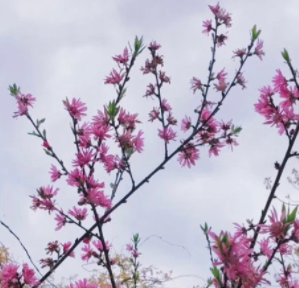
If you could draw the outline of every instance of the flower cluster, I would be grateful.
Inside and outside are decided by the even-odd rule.
[[[1,279],[1,287],[4,288],[23,287],[24,285],[39,286],[39,282],[35,275],[34,270],[29,268],[28,264],[23,264],[23,266],[21,272],[18,272],[20,266],[12,263],[7,263],[9,264],[5,264],[2,266]]]
[[[248,228],[235,223],[236,231],[233,236],[227,232],[222,232],[218,235],[213,232],[206,226],[202,228],[208,237],[212,237],[213,243],[211,249],[217,257],[213,263],[213,267],[211,270],[214,276],[214,283],[216,287],[222,287],[225,281],[231,281],[235,283],[242,283],[242,287],[247,288],[255,287],[263,283],[272,284],[265,277],[268,267],[274,259],[279,259],[274,256],[279,253],[281,257],[292,254],[292,248],[290,244],[292,242],[299,243],[299,220],[296,219],[297,213],[297,207],[292,211],[287,211],[283,204],[280,218],[274,207],[269,218],[269,223],[253,225],[251,222]],[[281,274],[277,275],[277,281],[283,287],[297,287],[293,281],[291,267],[282,270]],[[268,235],[268,237],[262,239],[259,243],[259,248],[256,253],[253,248],[253,238],[248,235],[249,231],[254,231],[258,226],[261,230],[260,233]],[[260,265],[261,261],[260,257],[266,257],[265,262],[263,266]],[[216,267],[221,265],[221,270]]]
[[[47,138],[46,130],[41,131],[40,126],[46,119],[33,121],[28,111],[28,107],[32,107],[35,100],[30,94],[24,95],[16,85],[10,87],[11,94],[16,98],[18,110],[13,117],[26,116],[34,126],[35,131],[30,134],[41,138],[43,150],[59,164],[50,167],[50,177],[52,182],[66,181],[68,185],[75,188],[79,197],[77,205],[72,204],[66,213],[57,203],[59,189],[49,185],[39,188],[36,195],[32,196],[32,209],[55,212],[56,230],[60,230],[68,224],[76,225],[84,230],[85,235],[73,244],[69,242],[62,244],[56,240],[49,243],[45,251],[51,257],[40,260],[42,267],[50,267],[49,276],[66,256],[74,257],[74,248],[83,241],[81,260],[97,259],[98,264],[108,269],[110,276],[112,287],[116,288],[112,275],[111,265],[115,264],[116,260],[109,257],[111,244],[105,240],[101,226],[111,220],[109,215],[122,204],[170,160],[174,155],[178,155],[180,165],[189,167],[194,166],[199,158],[199,146],[208,146],[209,155],[218,156],[221,148],[225,146],[231,147],[238,145],[236,139],[242,128],[233,125],[232,121],[226,122],[216,120],[215,116],[232,87],[238,85],[244,90],[246,81],[241,70],[248,56],[255,55],[261,59],[263,55],[263,42],[258,39],[260,32],[253,28],[250,44],[247,49],[237,49],[234,56],[240,58],[240,66],[232,80],[228,82],[225,68],[215,73],[214,68],[216,49],[224,45],[228,39],[225,34],[219,34],[219,26],[231,27],[231,15],[218,5],[209,7],[215,18],[215,24],[210,20],[204,21],[203,25],[205,34],[212,32],[213,45],[208,78],[206,83],[194,76],[191,81],[191,88],[195,94],[199,90],[202,96],[201,105],[194,110],[196,117],[194,124],[190,116],[186,116],[181,122],[181,131],[191,133],[183,139],[173,153],[168,154],[168,144],[177,139],[178,135],[174,128],[179,121],[173,116],[172,107],[167,99],[162,96],[162,87],[171,82],[170,77],[161,69],[164,65],[164,57],[158,54],[161,45],[154,41],[149,44],[150,57],[141,69],[142,73],[154,75],[154,84],[150,82],[144,96],[156,99],[159,105],[153,108],[149,114],[149,121],[161,124],[157,134],[163,140],[165,147],[165,157],[156,170],[144,178],[143,182],[136,185],[130,164],[131,155],[144,152],[144,132],[136,128],[142,123],[138,118],[138,114],[129,112],[119,105],[125,94],[130,72],[138,55],[144,50],[142,38],[135,37],[134,49],[125,47],[122,54],[112,57],[117,66],[105,79],[105,84],[112,84],[116,91],[117,97],[99,110],[89,123],[82,120],[87,116],[87,105],[78,98],[64,99],[63,104],[70,117],[76,152],[69,170],[57,155]],[[253,252],[250,246],[250,240],[241,233],[231,236],[227,233],[218,235],[206,230],[207,235],[211,236],[215,241],[214,251],[220,259],[214,266],[223,265],[223,271],[231,281],[243,281],[243,288],[252,287],[264,281],[265,270],[255,269],[251,261]],[[22,275],[17,273],[18,266],[6,266],[1,277],[5,288],[24,284],[39,285],[32,271],[24,263]],[[137,259],[141,254],[138,250],[140,239],[136,233],[133,238],[133,245],[127,245],[127,249],[131,254],[130,260],[133,265],[132,277],[135,287],[139,276]],[[96,164],[108,173],[115,172],[115,182],[110,184],[112,191],[111,196],[106,193],[106,185],[95,177]],[[131,190],[113,207],[112,202],[117,189],[124,176],[128,176],[132,185]],[[69,288],[92,288],[99,287],[84,279],[70,285]],[[213,87],[220,99],[215,103],[208,100],[209,87]],[[83,225],[91,214],[95,224],[87,230]],[[281,109],[290,111],[291,98],[285,97],[287,101]],[[109,149],[113,143],[119,148],[117,154],[110,154]],[[280,77],[277,81],[280,90],[288,88]],[[221,286],[220,272],[213,269],[215,278]],[[270,255],[267,244],[263,243],[263,253]],[[265,226],[258,226],[263,231],[274,233]],[[97,234],[91,233],[95,227],[99,228]],[[298,233],[294,232],[292,240],[296,239]],[[105,214],[100,218],[99,210]],[[253,51],[254,44],[257,39],[257,44]],[[294,90],[288,90],[297,95]],[[282,235],[280,230],[279,240]]]
[[[265,124],[271,124],[271,126],[276,126],[280,135],[285,134],[292,136],[294,132],[294,127],[299,119],[299,113],[295,113],[295,107],[296,103],[299,99],[299,95],[298,86],[296,83],[295,78],[298,75],[293,75],[292,79],[288,80],[285,78],[280,70],[277,70],[277,75],[273,79],[273,86],[265,86],[260,89],[261,94],[258,103],[255,104],[255,109],[260,115],[264,116],[266,120]],[[281,101],[280,101],[278,105],[275,104],[274,97],[277,93]],[[295,86],[289,85],[289,82],[295,82]]]

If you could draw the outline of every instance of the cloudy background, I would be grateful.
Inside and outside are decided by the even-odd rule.
[[[74,153],[72,134],[69,128],[70,119],[61,102],[67,96],[81,98],[88,106],[88,119],[116,96],[112,85],[104,85],[104,79],[115,65],[111,57],[122,52],[128,41],[133,42],[135,35],[143,36],[146,44],[155,39],[161,44],[165,62],[164,70],[171,78],[171,85],[165,85],[162,92],[172,106],[175,117],[180,120],[186,115],[192,115],[194,108],[200,104],[200,94],[193,94],[190,88],[190,79],[194,76],[206,81],[210,53],[211,39],[201,33],[203,20],[213,19],[207,5],[217,2],[188,0],[183,1],[157,0],[79,1],[75,0],[11,1],[0,0],[0,89],[1,93],[0,118],[1,147],[0,152],[0,219],[9,225],[22,240],[36,263],[46,255],[44,249],[49,240],[72,241],[83,232],[70,226],[58,232],[54,231],[56,223],[46,212],[30,210],[31,202],[29,197],[41,186],[50,184],[49,171],[53,160],[44,153],[38,138],[26,134],[32,131],[30,123],[24,118],[11,119],[17,105],[7,90],[9,84],[18,83],[24,93],[30,93],[38,99],[31,114],[34,119],[46,118],[45,126],[50,143],[69,168]],[[166,272],[172,269],[174,276],[194,275],[166,283],[166,287],[190,287],[203,284],[209,273],[210,264],[206,241],[199,225],[207,221],[216,233],[223,229],[232,231],[233,222],[244,223],[248,218],[258,220],[268,194],[263,183],[265,177],[275,177],[274,162],[282,160],[286,149],[287,141],[277,133],[276,129],[262,125],[263,119],[254,112],[253,104],[257,101],[260,87],[270,84],[277,68],[287,71],[279,52],[286,46],[296,68],[299,64],[298,39],[294,34],[299,23],[297,12],[299,8],[297,1],[223,1],[219,4],[232,13],[233,25],[229,32],[227,45],[219,51],[215,67],[217,72],[225,67],[231,80],[239,62],[231,59],[233,50],[247,46],[250,39],[249,31],[255,23],[262,31],[261,38],[264,42],[266,56],[262,62],[256,57],[251,57],[244,70],[248,85],[246,91],[237,86],[232,90],[216,118],[227,121],[233,119],[234,123],[243,127],[238,146],[233,152],[225,146],[219,157],[208,157],[208,150],[204,147],[200,152],[200,160],[193,169],[181,169],[176,159],[171,160],[166,167],[133,195],[130,200],[113,214],[113,221],[105,227],[106,239],[112,242],[116,251],[121,252],[133,233],[139,232],[143,239],[155,235],[143,244],[141,262],[146,266],[152,264]],[[145,147],[143,155],[135,155],[132,165],[137,182],[142,179],[159,164],[163,156],[163,142],[156,136],[158,126],[147,122],[149,112],[155,104],[152,100],[143,98],[147,84],[153,80],[149,75],[143,76],[140,70],[149,54],[146,49],[134,66],[127,94],[121,105],[131,112],[138,112],[145,131]],[[78,279],[90,276],[94,265],[83,265],[79,260],[67,259],[55,275],[56,280],[78,274]],[[21,263],[28,260],[18,242],[4,227],[0,226],[0,241],[9,248],[15,259]],[[74,205],[77,193],[61,181],[54,185],[60,188],[59,203],[66,209]],[[279,193],[281,199],[290,193],[295,200],[298,192],[287,183],[286,178],[297,164],[294,159],[284,174]],[[109,194],[109,184],[114,175],[108,176],[100,168],[95,176],[105,182]],[[130,182],[124,181],[118,191],[117,200],[130,190]],[[215,97],[215,92],[210,90],[211,97]]]

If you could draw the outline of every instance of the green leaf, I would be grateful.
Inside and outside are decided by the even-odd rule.
[[[32,135],[35,136],[40,137],[40,135],[36,134],[34,130],[32,133],[28,133],[28,135]]]
[[[52,156],[51,152],[47,151],[49,150],[44,149],[45,153],[50,156]]]
[[[125,97],[125,94],[127,90],[128,89],[124,88],[121,93],[120,96],[120,100]]]
[[[134,236],[133,234],[133,241],[136,243],[140,241],[139,235],[137,232]]]
[[[285,212],[286,210],[285,204],[283,202],[282,208],[282,212]]]
[[[220,285],[221,283],[221,277],[220,272],[217,267],[213,267],[215,268],[210,268],[210,270],[214,276],[216,280],[217,280]]]
[[[256,25],[254,25],[254,27],[252,29],[251,33],[252,39],[253,41],[257,40],[257,39],[259,36],[261,32],[261,30],[257,30]]]
[[[286,221],[288,222],[286,223],[293,223],[295,221],[297,213],[298,207],[296,207],[287,217]]]
[[[44,129],[42,133],[45,139],[46,139],[46,130]]]
[[[201,228],[204,233],[205,233],[205,235],[208,230],[208,225],[206,222],[204,226],[202,226],[200,225]]]
[[[238,128],[238,126],[234,128],[233,129],[233,134],[237,134],[241,132],[242,131],[242,127],[240,125]]]
[[[141,48],[143,39],[143,38],[142,36],[139,40],[138,38],[136,35],[134,44],[135,52],[138,53]]]
[[[120,108],[119,106],[118,108],[114,99],[111,103],[110,101],[107,107],[107,112],[109,116],[113,119],[116,117],[119,112]]]
[[[290,63],[291,59],[290,58],[287,50],[285,48],[284,51],[281,52],[282,56],[284,59],[284,61],[285,59],[287,63]]]
[[[129,157],[135,152],[133,148],[131,147],[126,147],[125,146],[124,151]]]
[[[139,272],[137,271],[133,276],[133,277],[137,282],[139,279]]]
[[[146,48],[144,47],[143,46],[143,36],[139,37],[141,38],[139,40],[137,36],[135,38],[134,47],[135,51],[134,52],[136,56],[142,53],[142,51]]]
[[[40,124],[44,123],[46,119],[44,118],[40,120],[39,119],[39,124]]]
[[[232,246],[231,245],[229,241],[228,235],[226,234],[225,234],[222,239],[222,243],[223,243],[228,247]]]
[[[10,85],[9,88],[8,88],[11,94],[9,95],[14,96],[18,96],[16,95],[20,94],[20,87],[16,87],[18,86],[14,83],[11,87]]]
[[[40,120],[37,119],[37,124],[36,124],[39,129],[39,127],[40,125],[45,122],[45,118]]]

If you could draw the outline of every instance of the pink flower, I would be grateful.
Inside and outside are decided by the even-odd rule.
[[[291,246],[286,243],[285,243],[281,245],[280,244],[279,251],[282,255],[291,255],[292,253],[292,246]]]
[[[252,268],[249,255],[252,253],[252,249],[250,249],[250,245],[251,241],[247,237],[242,234],[240,236],[236,236],[236,235],[232,237],[229,233],[225,232],[221,232],[219,236],[209,230],[207,233],[214,241],[212,248],[213,252],[218,256],[219,260],[218,262],[214,262],[215,266],[224,264],[224,273],[226,273],[229,280],[236,280],[240,277],[248,277],[248,275],[254,275]]]
[[[83,280],[76,281],[75,284],[72,284],[67,287],[69,288],[99,288],[98,284],[93,284],[89,283],[87,279],[83,279]]]
[[[234,235],[234,236],[238,238],[238,237],[242,236],[246,236],[247,234],[247,229],[243,226],[245,225],[241,226],[241,225],[237,223],[233,223],[235,226],[236,231]]]
[[[216,121],[211,115],[212,115],[212,112],[207,108],[205,108],[202,112],[201,117],[200,119],[202,123],[205,123],[205,125],[208,125],[208,132],[211,133],[215,133],[217,132],[217,128],[219,124]]]
[[[25,283],[32,286],[38,286],[39,284],[39,282],[35,275],[34,270],[29,268],[28,264],[23,264],[22,275],[23,273],[24,283]]]
[[[84,122],[82,125],[78,125],[77,132],[77,134],[79,138],[79,146],[82,148],[88,148],[92,145],[91,140],[91,133],[92,135],[91,125],[88,123]]]
[[[105,183],[103,182],[100,183],[99,181],[94,179],[94,175],[90,175],[92,176],[87,176],[86,179],[87,187],[92,188],[105,188]]]
[[[74,207],[73,210],[69,210],[68,213],[74,217],[79,221],[85,220],[88,214],[87,213],[87,209],[85,208],[81,209],[81,208]]]
[[[231,27],[231,22],[232,20],[229,13],[228,13],[222,8],[220,8],[219,3],[215,6],[211,6],[209,5],[210,10],[212,11],[214,15],[219,19],[217,20],[221,20],[226,27]]]
[[[230,137],[228,137],[225,139],[225,143],[229,145],[230,146],[232,151],[233,151],[233,146],[237,146],[239,145],[236,140]]]
[[[218,84],[214,84],[216,91],[219,91],[224,92],[226,88],[229,83],[224,82],[226,81],[226,79],[227,73],[223,70],[226,68],[223,68],[217,75],[216,77],[218,80],[219,81]]]
[[[173,116],[171,112],[170,111],[167,117],[167,121],[169,125],[175,125],[173,126],[177,125],[177,121]]]
[[[191,117],[185,116],[186,117],[182,120],[181,129],[184,132],[188,131],[191,127],[192,126]]]
[[[16,114],[12,117],[24,116],[22,115],[27,115],[28,111],[28,106],[33,107],[33,103],[37,100],[30,94],[26,94],[28,95],[22,94],[16,96],[18,108],[18,111],[13,113]]]
[[[122,55],[118,55],[112,58],[114,60],[118,63],[123,64],[125,66],[127,66],[128,65],[129,57],[128,49],[126,48],[125,48],[123,53]]]
[[[49,143],[47,142],[49,141],[44,141],[42,145],[44,147],[48,150],[50,151],[52,149]]]
[[[178,160],[183,168],[186,164],[188,168],[191,168],[191,164],[195,166],[196,162],[199,158],[199,152],[197,148],[192,143],[188,143],[183,147],[181,152],[179,153]]]
[[[219,35],[217,35],[216,38],[216,42],[218,47],[220,47],[224,45],[225,45],[225,41],[229,38],[225,35],[223,34]]]
[[[51,178],[52,182],[54,182],[58,180],[62,175],[60,171],[55,167],[57,166],[52,165],[51,167],[51,171],[49,173],[51,174]]]
[[[293,239],[295,243],[299,243],[299,220],[295,220],[294,225],[294,229],[292,235],[292,239]]]
[[[168,112],[172,110],[172,108],[169,103],[168,104],[166,99],[162,99],[161,103],[161,107],[162,111],[166,112],[164,111],[167,111]]]
[[[247,53],[246,48],[242,48],[244,49],[238,49],[232,53],[234,53],[234,56],[231,58],[240,57],[242,59],[246,54]]]
[[[57,240],[56,241],[50,242],[48,244],[47,248],[45,250],[48,252],[46,253],[52,255],[54,252],[57,253],[60,251],[59,244]]]
[[[91,245],[86,245],[82,248],[82,252],[83,251],[86,253],[82,255],[81,258],[83,261],[87,261],[88,262],[92,256],[96,255],[96,254],[92,249],[90,246]]]
[[[201,90],[202,88],[202,84],[200,80],[194,77],[193,77],[191,81],[191,89],[193,89],[193,93],[197,92],[195,91],[197,90]]]
[[[86,177],[82,171],[77,168],[69,174],[67,179],[67,183],[71,186],[79,187],[80,186],[84,184],[86,180]]]
[[[176,132],[173,131],[171,127],[167,127],[162,130],[158,129],[159,133],[158,134],[160,138],[165,139],[163,140],[167,143],[169,143],[170,140],[175,140],[176,136],[177,138]]]
[[[98,141],[99,140],[107,140],[107,138],[111,138],[111,135],[107,132],[109,132],[111,128],[110,126],[98,125],[92,125],[91,128],[91,132],[94,136],[94,140]]]
[[[283,210],[281,215],[279,219],[277,212],[275,208],[273,208],[271,212],[271,216],[269,216],[270,222],[271,224],[268,225],[264,224],[260,224],[258,225],[261,229],[260,233],[269,233],[271,237],[277,240],[277,241],[281,241],[284,240],[287,232],[287,229],[290,224],[291,223],[284,223],[284,222],[286,218],[286,212]]]
[[[53,186],[49,186],[45,187],[42,187],[37,190],[37,191],[39,195],[42,199],[50,199],[57,195],[57,194],[59,190],[58,188],[54,190],[53,191]]]
[[[57,231],[61,229],[62,227],[66,225],[67,221],[66,217],[61,214],[62,213],[57,213],[55,219],[57,222],[57,227],[54,229]]]
[[[226,81],[227,73],[228,72],[223,71],[226,69],[224,68],[217,74],[216,79],[217,77],[218,81],[222,82],[220,81]]]
[[[126,245],[126,250],[129,251],[133,251],[133,245],[129,244]]]
[[[277,70],[277,75],[273,77],[273,80],[272,81],[274,85],[275,90],[278,91],[287,87],[287,81],[280,70]]]
[[[282,86],[280,90],[280,97],[284,99],[285,100],[281,102],[280,105],[284,111],[286,111],[293,108],[294,103],[295,105],[296,100],[299,100],[299,93],[297,88],[295,87],[290,87],[289,90],[286,86]]]
[[[95,155],[95,153],[93,153],[92,149],[82,149],[81,152],[77,153],[76,155],[77,159],[73,160],[73,164],[75,167],[78,166],[82,167],[87,166],[92,162],[94,161],[93,159]]]
[[[95,125],[103,126],[107,126],[109,125],[110,117],[108,114],[107,107],[104,107],[104,112],[103,112],[99,110],[97,111],[98,115],[92,117],[93,121],[92,124]]]
[[[219,154],[220,148],[221,148],[225,146],[224,144],[215,139],[217,141],[212,141],[212,142],[209,149],[209,157],[211,157],[211,155],[218,156],[219,156]]]
[[[271,98],[277,91],[276,87],[274,90],[271,86],[266,86],[262,88],[261,87],[260,92],[261,92],[260,97],[257,104],[254,105],[255,109],[255,111],[264,116],[268,119],[272,116],[271,115],[276,113],[276,109],[273,104],[273,102]]]
[[[143,96],[147,97],[150,96],[155,95],[155,86],[153,84],[149,84],[147,87],[149,88],[146,90],[146,94]]]
[[[18,278],[18,273],[17,271],[19,267],[20,266],[10,263],[2,265],[1,282],[3,288],[8,288],[13,287],[19,283]]]
[[[214,84],[214,87],[217,92],[225,92],[226,89],[228,84],[230,84],[223,81],[219,81],[218,84]]]
[[[150,72],[154,72],[156,67],[156,65],[152,65],[154,64],[147,59],[145,63],[145,66],[140,69],[143,73],[144,74],[149,74]]]
[[[66,100],[63,101],[64,106],[65,106],[67,111],[69,112],[70,116],[78,121],[81,121],[82,116],[86,116],[86,113],[83,112],[87,111],[87,109],[86,105],[78,99],[73,98],[71,104],[68,99],[67,97]]]
[[[207,21],[203,21],[203,25],[204,29],[202,32],[203,33],[207,35],[207,37],[212,29],[212,20],[205,20]]]
[[[55,201],[53,201],[49,199],[41,200],[37,198],[34,196],[30,196],[33,200],[33,204],[31,208],[34,210],[36,210],[38,208],[43,210],[47,210],[49,213],[50,215],[51,211],[52,211],[56,210],[55,205]]]
[[[216,4],[218,5],[213,6],[209,5],[209,7],[213,14],[216,16],[219,14],[221,9],[219,3]]]
[[[262,42],[259,38],[257,41],[257,45],[256,46],[253,54],[257,55],[260,59],[261,61],[262,59],[262,58],[265,54],[266,53],[262,50],[263,48],[263,40]]]
[[[143,150],[144,142],[144,138],[142,138],[143,132],[141,131],[139,131],[137,135],[133,140],[134,149],[139,153],[141,153]]]
[[[120,84],[120,83],[122,80],[124,76],[124,74],[122,74],[118,73],[114,68],[111,73],[110,71],[110,76],[106,77],[105,82],[105,84],[114,84],[112,85]]]
[[[152,41],[149,46],[149,49],[153,51],[157,51],[160,47],[161,49],[161,45],[156,42],[157,41]]]
[[[153,110],[149,113],[149,117],[150,117],[149,121],[152,122],[157,119],[159,119],[160,114],[160,110],[159,112],[158,108],[153,108]]]
[[[72,244],[70,241],[64,244],[62,244],[63,250],[63,254],[67,254],[70,249],[72,245]],[[74,252],[71,252],[69,256],[74,258],[75,256]]]
[[[241,88],[244,89],[246,88],[245,83],[247,82],[244,77],[241,71],[237,76],[236,79],[236,84],[238,84],[243,87]]]
[[[119,124],[123,126],[126,130],[134,131],[136,128],[136,124],[141,123],[138,119],[138,114],[131,114],[127,112],[122,107],[121,109],[118,118]]]
[[[39,262],[43,265],[40,267],[44,268],[47,267],[52,268],[54,265],[55,264],[53,259],[52,258],[49,258],[45,259],[41,259]]]
[[[90,189],[88,192],[88,198],[89,202],[97,206],[100,206],[109,209],[111,208],[111,201],[108,197],[104,195],[103,191],[99,191],[98,189]]]
[[[100,251],[103,252],[104,250],[104,246],[101,240],[96,240],[98,241],[93,241],[94,246]],[[108,242],[106,241],[105,244],[106,249],[107,251],[113,246]]]
[[[165,73],[166,72],[159,71],[159,79],[160,79],[162,83],[166,83],[170,84],[170,77],[166,76]]]
[[[132,252],[132,256],[135,258],[138,258],[141,254],[141,253],[135,250],[135,251]]]
[[[222,123],[219,123],[220,128],[225,131],[227,131],[231,128],[232,122],[232,120],[230,121],[226,123],[225,124],[222,120]]]
[[[273,249],[269,246],[269,239],[263,239],[260,243],[260,249],[262,254],[266,256],[269,260],[270,258],[271,257],[273,253]]]

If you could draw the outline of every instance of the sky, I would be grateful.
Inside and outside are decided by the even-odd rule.
[[[75,152],[70,127],[70,118],[61,102],[67,97],[80,98],[88,107],[88,120],[116,96],[113,86],[104,84],[104,79],[115,66],[111,57],[121,53],[128,43],[133,41],[136,35],[143,36],[146,45],[155,40],[163,46],[159,51],[164,57],[164,69],[171,78],[171,85],[163,87],[162,94],[173,107],[173,115],[180,121],[186,115],[194,115],[193,111],[200,103],[200,95],[190,91],[190,81],[194,76],[205,81],[210,58],[211,38],[202,34],[202,21],[213,18],[208,6],[218,2],[189,0],[183,1],[158,0],[146,1],[129,0],[123,1],[81,1],[77,0],[11,1],[0,0],[0,89],[2,97],[0,108],[0,132],[1,138],[0,161],[0,219],[12,228],[29,251],[35,263],[46,256],[44,248],[49,241],[58,240],[62,242],[72,241],[83,234],[80,230],[70,226],[56,233],[54,217],[42,211],[32,212],[30,196],[35,194],[38,187],[51,184],[49,172],[53,159],[45,155],[38,138],[27,135],[33,129],[25,117],[11,118],[17,107],[7,88],[14,83],[21,87],[22,93],[30,93],[38,100],[30,112],[33,119],[47,118],[43,126],[47,130],[48,140],[69,168]],[[233,222],[244,223],[250,218],[257,222],[269,192],[264,185],[265,176],[275,178],[274,161],[282,161],[287,145],[286,138],[278,135],[277,129],[263,125],[264,119],[253,110],[261,87],[270,84],[277,68],[288,73],[280,53],[286,47],[296,68],[299,62],[298,49],[298,37],[294,37],[294,29],[299,23],[297,14],[299,2],[292,0],[286,2],[269,0],[235,1],[220,1],[220,5],[232,14],[233,24],[229,31],[227,44],[217,52],[215,69],[218,73],[224,66],[231,80],[239,62],[233,59],[232,51],[248,46],[250,39],[250,30],[255,23],[262,32],[260,37],[264,42],[265,57],[262,62],[256,57],[251,57],[245,65],[244,76],[248,82],[245,91],[239,86],[232,89],[216,117],[217,120],[231,121],[243,129],[233,152],[226,146],[217,157],[209,157],[207,148],[200,149],[200,159],[192,169],[181,168],[176,158],[172,159],[163,170],[156,175],[112,215],[112,220],[104,229],[106,239],[113,243],[114,250],[121,253],[133,234],[139,232],[142,239],[151,238],[142,244],[140,261],[146,266],[153,265],[165,272],[172,270],[174,276],[190,275],[166,283],[165,287],[179,288],[205,284],[204,280],[211,276],[209,271],[210,265],[206,240],[199,226],[207,222],[217,233],[223,230],[233,231]],[[152,100],[144,98],[146,87],[153,80],[150,75],[142,75],[140,68],[150,55],[147,48],[136,61],[122,106],[132,113],[138,113],[145,133],[145,148],[142,154],[133,156],[132,167],[136,180],[140,181],[161,162],[163,155],[163,144],[157,135],[158,126],[148,122],[148,114],[155,104]],[[94,265],[84,265],[78,260],[68,259],[61,266],[54,276],[58,283],[61,278],[78,275],[78,279],[91,276]],[[15,259],[20,263],[28,261],[26,254],[17,241],[4,227],[0,226],[0,241],[9,248]],[[72,208],[77,198],[75,191],[61,181],[53,184],[60,188],[59,202],[64,209]],[[298,200],[297,191],[285,180],[298,163],[293,159],[285,170],[278,194],[283,199],[291,193],[293,199]],[[100,168],[95,176],[106,183],[106,194],[110,193],[109,185],[115,174],[108,175]],[[130,183],[125,179],[117,192],[116,201],[130,190]],[[210,97],[217,97],[216,92],[210,89]],[[75,252],[78,259],[81,252],[78,248]],[[178,132],[179,138],[186,137],[182,132]],[[170,147],[175,150],[178,141]]]

